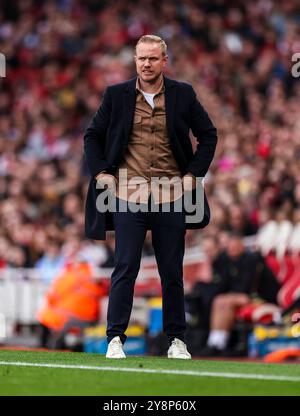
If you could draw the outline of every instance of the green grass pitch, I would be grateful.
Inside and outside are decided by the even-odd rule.
[[[253,396],[275,395],[280,396],[289,395],[300,396],[300,364],[273,364],[204,360],[173,360],[165,358],[151,357],[128,357],[124,360],[108,360],[104,356],[97,354],[58,352],[22,351],[16,351],[0,350],[0,396],[39,396],[86,396],[149,396],[154,395],[181,396],[236,396],[240,395]],[[60,365],[70,366],[72,368],[56,368]],[[121,367],[128,370],[120,371]],[[83,366],[89,368],[77,368]],[[163,373],[170,371],[174,373]]]

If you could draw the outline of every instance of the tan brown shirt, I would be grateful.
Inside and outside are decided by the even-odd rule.
[[[127,150],[116,174],[118,182],[117,189],[117,196],[122,199],[129,200],[135,202],[147,203],[151,191],[155,203],[170,202],[175,200],[182,196],[182,187],[181,174],[176,161],[171,150],[169,139],[167,134],[164,87],[163,82],[154,97],[154,110],[146,100],[140,88],[139,79],[137,77],[136,88],[136,104],[132,131]],[[173,185],[170,186],[169,179],[172,179]]]

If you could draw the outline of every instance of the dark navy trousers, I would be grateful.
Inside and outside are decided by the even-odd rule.
[[[185,237],[185,216],[183,212],[175,212],[173,203],[170,203],[171,212],[163,212],[160,205],[160,212],[119,212],[113,213],[113,217],[115,229],[115,267],[112,274],[107,315],[107,337],[108,343],[114,336],[119,336],[123,344],[126,340],[125,332],[128,326],[132,308],[135,281],[139,271],[143,245],[148,228],[152,234],[152,242],[162,286],[163,312],[163,329],[170,342],[176,337],[184,341],[186,326],[184,303],[183,272],[183,264]],[[150,206],[150,197],[148,204]]]

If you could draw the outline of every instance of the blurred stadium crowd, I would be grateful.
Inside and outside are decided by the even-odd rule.
[[[187,247],[199,244],[203,236],[217,236],[222,242],[222,236],[234,232],[246,237],[258,234],[265,255],[271,250],[300,249],[300,180],[299,169],[300,147],[300,121],[299,117],[300,83],[291,73],[291,55],[300,51],[300,5],[298,0],[254,0],[247,2],[240,0],[196,0],[174,1],[138,0],[134,1],[110,0],[2,0],[0,12],[0,51],[7,59],[6,77],[0,81],[0,267],[51,267],[54,273],[79,245],[82,256],[96,266],[109,265],[113,250],[113,236],[106,242],[90,242],[83,239],[84,205],[88,173],[83,161],[83,132],[100,103],[102,93],[107,85],[121,82],[136,75],[133,59],[134,44],[141,35],[151,33],[161,36],[168,45],[169,64],[165,74],[171,78],[191,83],[218,128],[219,142],[216,157],[204,182],[212,213],[211,224],[203,231],[190,231],[187,235]],[[145,254],[152,252],[146,241]]]

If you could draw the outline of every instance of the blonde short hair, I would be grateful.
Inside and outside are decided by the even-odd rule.
[[[166,56],[167,52],[167,46],[165,42],[161,37],[154,35],[143,35],[138,41],[135,47],[135,51],[138,44],[139,45],[141,43],[156,43],[160,44],[163,56]]]

